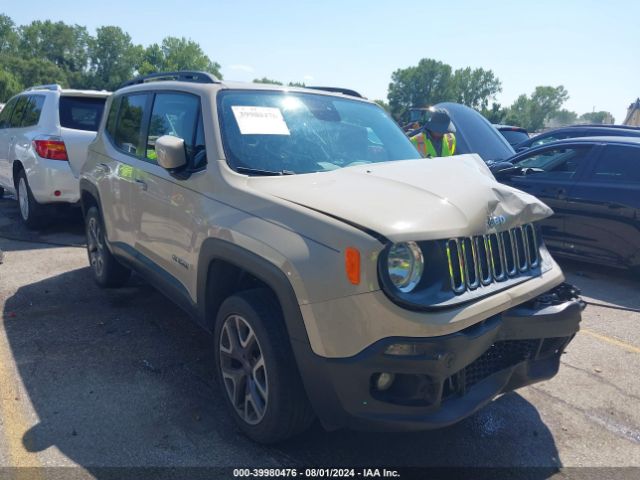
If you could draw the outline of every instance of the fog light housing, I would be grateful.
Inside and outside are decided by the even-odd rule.
[[[392,385],[395,379],[395,374],[387,372],[383,372],[378,374],[375,380],[375,386],[377,390],[381,391],[385,391],[389,389]]]

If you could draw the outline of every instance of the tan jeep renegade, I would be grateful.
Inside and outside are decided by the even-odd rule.
[[[97,283],[108,288],[122,285],[134,269],[190,313],[212,335],[218,377],[231,412],[244,432],[259,442],[274,442],[303,431],[316,416],[326,428],[427,429],[450,425],[468,416],[501,393],[551,377],[558,371],[560,355],[579,328],[582,304],[545,247],[536,223],[553,212],[536,198],[497,182],[477,155],[463,155],[442,159],[422,159],[401,130],[380,107],[349,90],[296,88],[222,82],[203,72],[175,72],[134,79],[113,93],[80,179],[91,267]]]

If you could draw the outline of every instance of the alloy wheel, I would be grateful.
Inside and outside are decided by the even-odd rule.
[[[261,346],[253,329],[245,319],[239,315],[229,315],[225,320],[221,330],[219,342],[219,362],[222,376],[227,394],[239,416],[247,423],[253,425],[258,424],[264,416],[267,408],[268,400],[268,381],[267,370]]]
[[[28,192],[26,184],[24,177],[20,177],[18,184],[18,190],[17,194],[20,211],[22,218],[26,221],[29,217],[29,205]]]
[[[97,277],[101,277],[104,267],[104,242],[102,236],[100,223],[96,217],[91,217],[88,222],[87,231],[87,241],[90,263]]]

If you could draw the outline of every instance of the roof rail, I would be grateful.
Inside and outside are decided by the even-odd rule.
[[[63,89],[62,88],[59,84],[47,84],[43,85],[40,85],[32,86],[26,89],[26,91],[41,90],[59,91]]]
[[[345,88],[337,87],[310,86],[305,87],[305,88],[318,90],[337,93],[341,93],[345,95],[361,98],[365,98],[361,94],[354,90]]]
[[[220,83],[219,79],[213,75],[207,72],[197,71],[175,71],[173,72],[159,72],[137,77],[131,80],[124,82],[117,87],[118,89],[133,85],[141,84],[156,81],[178,81],[198,83]]]

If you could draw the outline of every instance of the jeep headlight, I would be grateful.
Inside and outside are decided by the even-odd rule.
[[[394,286],[400,291],[404,293],[411,292],[419,282],[422,276],[424,268],[424,259],[420,248],[414,241],[396,243],[392,245],[389,251],[387,259],[387,265],[389,277]]]

